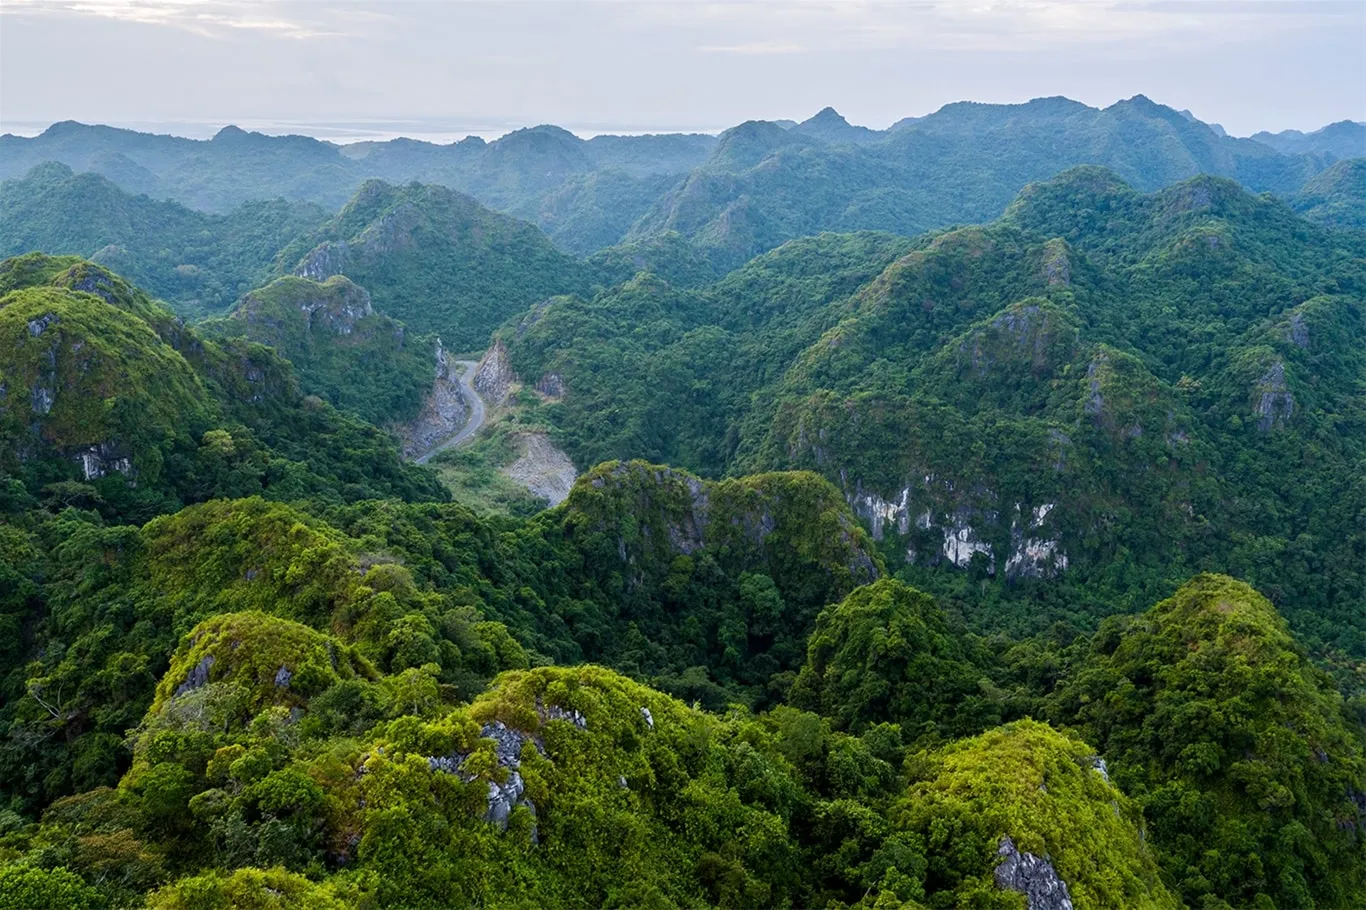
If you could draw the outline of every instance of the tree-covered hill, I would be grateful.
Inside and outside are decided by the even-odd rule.
[[[1317,223],[1330,226],[1366,230],[1366,156],[1341,160],[1306,182],[1291,199],[1292,206],[1305,217]]]
[[[828,107],[800,124],[750,121],[717,137],[698,135],[600,136],[585,140],[548,124],[516,131],[490,143],[474,137],[446,145],[405,139],[340,146],[296,136],[271,137],[227,127],[211,140],[197,141],[63,122],[34,138],[0,136],[0,178],[18,177],[42,162],[59,161],[78,171],[98,172],[127,191],[224,214],[246,202],[281,198],[313,202],[335,211],[368,179],[443,185],[540,226],[562,249],[580,254],[674,230],[695,241],[725,270],[788,240],[822,231],[885,230],[906,234],[994,218],[1023,186],[1077,164],[1108,166],[1141,190],[1152,190],[1201,173],[1229,177],[1252,189],[1288,196],[1337,159],[1361,155],[1358,124],[1335,124],[1308,136],[1258,134],[1261,141],[1234,138],[1184,113],[1139,96],[1099,110],[1064,98],[1045,98],[1018,105],[955,104],[879,131],[853,126]]]
[[[1084,614],[1152,598],[1200,568],[1234,568],[1273,595],[1304,634],[1351,666],[1366,656],[1366,581],[1362,529],[1366,362],[1362,360],[1364,270],[1361,241],[1305,223],[1285,203],[1249,194],[1227,179],[1199,178],[1145,195],[1104,170],[1084,167],[1026,189],[998,222],[904,241],[879,235],[830,235],[788,244],[708,287],[681,290],[647,274],[590,300],[560,297],[509,323],[502,333],[513,368],[528,379],[555,374],[565,394],[546,411],[562,444],[580,464],[639,453],[713,474],[794,468],[816,470],[838,485],[887,549],[890,565],[931,586],[991,578],[998,592],[1056,590]]]
[[[120,188],[121,184],[94,173],[75,174],[65,165],[47,163],[18,178],[0,183],[0,258],[39,250],[54,254],[73,254],[91,259],[123,275],[188,315],[222,313],[241,295],[271,277],[274,260],[280,248],[321,223],[327,215],[314,205],[273,201],[248,202],[224,215],[207,215],[173,202],[161,202]]]
[[[279,279],[244,296],[226,317],[202,323],[199,329],[208,336],[242,338],[269,346],[293,365],[304,393],[320,396],[335,407],[351,411],[379,427],[410,422],[416,418],[436,374],[438,353],[434,337],[408,332],[401,322],[375,312],[367,291],[339,274],[321,282],[292,276]]]
[[[951,104],[929,116],[893,128],[876,139],[805,125],[788,132],[773,124],[748,123],[726,132],[709,160],[659,200],[627,237],[632,240],[662,230],[678,230],[731,268],[785,240],[824,230],[885,230],[906,234],[997,217],[1023,186],[1075,165],[1102,165],[1141,190],[1153,190],[1199,174],[1231,177],[1253,190],[1290,194],[1336,158],[1330,153],[1283,155],[1258,142],[1228,137],[1167,107],[1139,96],[1100,110],[1062,98],[1037,99],[1025,105]]]
[[[683,223],[575,260],[525,224],[444,187],[366,182],[338,216],[283,247],[271,281],[238,296],[231,313],[194,324],[101,263],[36,252],[0,261],[0,910],[449,908],[821,908],[833,910],[1366,907],[1366,233],[1309,222],[1287,202],[1211,175],[1137,189],[1112,170],[1086,165],[1026,186],[993,222],[906,237],[876,230],[799,236],[725,271],[746,241],[812,229],[802,194],[747,198],[713,231],[701,189]],[[578,139],[550,127],[455,147],[376,145],[363,155],[466,156],[508,203],[580,180],[583,224],[603,236],[673,167],[692,167],[719,200],[737,174],[815,162],[834,180],[869,150],[972,133],[1028,158],[1032,123],[1109,125],[1097,143],[1169,180],[1176,157],[1147,158],[1141,139],[1163,121],[1188,158],[1272,173],[1287,162],[1139,99],[1101,113],[1057,98],[1022,107],[957,106],[879,135],[824,111],[804,124],[745,124],[717,142],[688,137]],[[392,425],[409,415],[447,356],[446,348],[495,343],[480,371],[513,395],[487,405],[508,428],[544,427],[583,469],[562,503],[537,513],[480,513],[458,480],[403,461]],[[151,237],[228,223],[47,166],[31,178],[99,193]],[[130,179],[152,181],[200,144],[137,142],[141,160],[102,159]],[[1325,221],[1356,193],[1350,160],[1309,184]],[[326,182],[328,145],[307,141],[281,154]],[[266,138],[227,133],[213,143],[249,157]],[[245,171],[249,188],[284,158],[262,155]]]
[[[397,318],[419,332],[436,332],[447,346],[458,351],[483,345],[494,327],[528,305],[558,293],[582,292],[589,287],[593,269],[556,249],[536,227],[487,209],[473,199],[440,186],[415,184],[395,187],[377,180],[366,183],[336,217],[290,244],[277,256],[280,269],[318,282],[342,274],[367,289],[380,313]]]
[[[16,502],[77,504],[110,518],[140,520],[187,503],[218,496],[262,494],[286,500],[306,496],[345,499],[385,496],[440,500],[447,495],[428,471],[402,464],[392,437],[300,390],[291,365],[268,347],[242,338],[208,340],[140,291],[100,266],[76,258],[30,255],[0,262],[0,388],[4,389],[0,428],[0,467],[5,472],[6,495]]]
[[[1251,138],[1286,154],[1326,152],[1340,159],[1366,157],[1366,123],[1344,120],[1326,126],[1308,133],[1295,130],[1287,130],[1275,133],[1261,132],[1254,134]]]
[[[4,906],[239,906],[266,899],[285,907],[504,905],[550,906],[1013,907],[1041,887],[1079,906],[1351,906],[1363,896],[1362,733],[1323,673],[1310,667],[1268,602],[1231,578],[1202,577],[1147,613],[1114,621],[1070,645],[969,636],[929,596],[887,579],[866,587],[822,588],[857,549],[829,552],[832,528],[853,524],[834,491],[813,478],[774,476],[716,486],[639,463],[584,476],[567,504],[528,521],[493,526],[459,506],[373,502],[304,511],[259,499],[208,502],[135,528],[110,526],[78,508],[10,511],[0,533],[0,576],[10,582],[0,617],[24,631],[10,643],[3,704]],[[659,679],[693,706],[642,683],[643,655],[656,642],[700,643],[711,608],[723,615],[714,669],[771,663],[790,646],[793,598],[803,591],[833,604],[821,613],[788,707],[781,673],[754,709],[705,710],[706,667]],[[578,663],[611,632],[639,649],[598,651],[615,669]],[[1056,714],[1058,728],[1021,717]],[[811,508],[835,510],[830,527]]]

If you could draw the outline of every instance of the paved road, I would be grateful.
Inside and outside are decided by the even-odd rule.
[[[473,436],[481,427],[485,419],[485,406],[481,398],[471,385],[477,364],[473,361],[457,361],[456,365],[462,369],[460,384],[463,398],[470,409],[470,415],[466,423],[459,431],[443,440],[413,460],[418,464],[425,464],[434,456],[442,451],[459,445]]]

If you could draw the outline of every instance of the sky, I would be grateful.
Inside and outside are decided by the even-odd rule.
[[[803,119],[830,104],[854,122],[878,128],[959,100],[1010,103],[1059,94],[1099,107],[1141,93],[1243,136],[1264,129],[1314,129],[1339,119],[1366,119],[1366,0],[789,0],[751,2],[567,0],[353,0],[0,0],[0,132],[34,133],[61,119],[127,125],[186,135],[208,135],[227,122],[271,132],[293,131],[341,139],[407,134],[433,138],[499,134],[521,126],[555,122],[579,133],[716,130],[750,119]]]

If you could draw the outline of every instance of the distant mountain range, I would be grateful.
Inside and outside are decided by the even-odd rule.
[[[750,121],[715,136],[700,134],[578,137],[554,125],[518,130],[490,143],[475,137],[444,145],[407,139],[339,145],[300,136],[271,137],[227,126],[210,140],[193,140],[63,121],[34,138],[0,136],[0,179],[20,177],[42,162],[60,161],[74,170],[99,173],[125,190],[220,215],[249,202],[281,198],[339,209],[367,179],[441,184],[538,225],[563,249],[580,255],[677,230],[721,266],[730,267],[790,239],[824,230],[880,229],[905,234],[994,218],[1024,185],[1078,164],[1106,165],[1139,190],[1152,190],[1201,173],[1234,178],[1251,190],[1290,195],[1340,159],[1366,156],[1366,125],[1344,121],[1307,135],[1292,131],[1240,140],[1183,112],[1139,96],[1099,110],[1065,98],[1045,98],[1018,105],[953,103],[926,117],[907,118],[882,131],[852,125],[830,107],[801,123]]]

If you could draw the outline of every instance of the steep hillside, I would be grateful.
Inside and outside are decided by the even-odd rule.
[[[1327,226],[1366,230],[1366,157],[1357,157],[1338,162],[1308,181],[1290,200],[1293,207],[1308,220]]]
[[[374,312],[368,292],[345,277],[334,276],[321,283],[298,277],[281,278],[244,296],[225,319],[214,320],[200,327],[210,337],[237,337],[271,346],[294,366],[304,392],[322,397],[336,407],[349,410],[380,427],[414,421],[432,387],[442,355],[432,337],[409,334],[400,322]],[[363,383],[356,382],[357,375],[366,377]]]
[[[1111,620],[1101,627],[1071,681],[1060,690],[1055,710],[1102,751],[1117,785],[1138,795],[1164,867],[1188,904],[1197,905],[1213,893],[1237,906],[1269,900],[1277,906],[1350,906],[1366,895],[1366,841],[1358,834],[1366,767],[1361,726],[1352,722],[1331,682],[1305,660],[1273,606],[1247,585],[1222,576],[1199,576],[1142,615]]]
[[[994,219],[1023,186],[1079,164],[1104,165],[1141,190],[1152,190],[1201,173],[1235,178],[1251,189],[1289,194],[1332,161],[1332,157],[1280,154],[1257,142],[1230,138],[1174,110],[1138,96],[1100,111],[1063,98],[1038,99],[1023,105],[950,104],[932,115],[901,123],[882,134],[857,131],[828,110],[789,131],[772,124],[747,124],[727,132],[709,161],[663,197],[633,228],[628,240],[665,230],[678,230],[730,267],[791,238],[824,230],[878,229],[910,235],[941,226]]]
[[[1250,137],[1285,154],[1326,153],[1338,159],[1366,157],[1366,123],[1344,120],[1326,126],[1318,130],[1307,133],[1296,130],[1287,130],[1276,133],[1259,132]]]
[[[276,252],[303,232],[315,228],[327,216],[315,206],[280,201],[247,203],[225,215],[206,215],[174,203],[130,195],[108,179],[93,173],[75,174],[64,165],[49,163],[35,168],[24,177],[0,183],[0,258],[36,251],[84,256],[120,273],[189,316],[223,312],[235,299],[270,276]]]
[[[403,465],[390,437],[300,391],[289,364],[267,347],[234,338],[215,342],[200,336],[162,306],[102,267],[78,259],[32,255],[0,262],[0,315],[6,355],[0,360],[1,416],[0,464],[21,495],[83,504],[111,517],[141,520],[191,501],[217,496],[259,493],[286,498],[348,489],[347,498],[386,495],[440,500],[444,494],[429,473]]]
[[[1272,593],[1300,628],[1325,648],[1365,655],[1363,538],[1350,519],[1362,506],[1362,383],[1362,248],[1351,238],[1314,228],[1280,202],[1252,196],[1226,180],[1200,178],[1143,195],[1102,169],[1082,168],[1026,189],[998,222],[905,241],[833,236],[785,245],[707,289],[681,290],[645,276],[588,302],[556,298],[504,328],[511,363],[522,376],[555,375],[563,395],[546,412],[565,448],[581,463],[639,453],[717,474],[793,468],[816,470],[838,485],[896,563],[920,584],[954,586],[953,577],[996,578],[996,591],[1067,590],[1052,618],[1107,609],[1091,599],[1101,589],[1137,605],[1198,568],[1234,568]]]
[[[278,260],[282,269],[317,282],[341,274],[367,289],[380,313],[398,319],[418,332],[437,332],[445,345],[457,351],[482,346],[495,326],[527,306],[554,294],[586,290],[592,273],[582,263],[556,250],[536,227],[488,210],[472,199],[443,187],[412,184],[401,188],[370,180],[334,219],[284,249]]]

